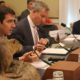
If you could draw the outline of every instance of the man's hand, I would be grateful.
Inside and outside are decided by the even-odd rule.
[[[21,60],[29,62],[33,62],[37,60],[38,58],[36,54],[32,51],[31,52],[25,53],[23,56],[19,57],[19,60]]]
[[[35,45],[34,44],[34,49],[40,52],[45,49],[45,45],[39,44],[39,43]]]
[[[46,38],[41,38],[38,43],[44,45],[44,46],[48,43],[48,39]]]
[[[39,51],[40,52],[45,49],[45,46],[48,42],[49,41],[45,38],[41,38],[37,44],[35,46],[34,44],[34,49]]]

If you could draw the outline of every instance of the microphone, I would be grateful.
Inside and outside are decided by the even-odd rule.
[[[66,27],[66,24],[62,23],[61,22],[61,26]]]
[[[61,26],[65,27],[71,32],[69,33],[64,33],[69,35],[71,33],[72,33],[71,29],[67,27],[65,23],[61,23]]]
[[[70,32],[71,33],[72,33],[71,29],[67,27],[65,23],[61,23],[61,26],[66,27]]]
[[[71,32],[70,28],[67,27],[65,23],[61,23],[61,26],[65,27],[70,31],[75,40],[79,42],[79,41],[74,34],[72,34],[72,30]]]

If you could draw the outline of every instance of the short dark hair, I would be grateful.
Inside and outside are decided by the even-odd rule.
[[[3,3],[5,3],[5,1],[0,1],[0,5]]]
[[[33,1],[36,1],[34,0],[27,0],[27,4],[28,4]]]
[[[0,22],[2,23],[5,18],[5,15],[8,14],[15,15],[15,14],[14,10],[8,7],[4,6],[0,6]]]

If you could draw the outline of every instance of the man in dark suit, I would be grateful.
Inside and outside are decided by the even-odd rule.
[[[80,20],[77,21],[73,24],[72,31],[73,34],[80,34]]]
[[[43,20],[44,17],[45,19],[48,15],[49,8],[48,7],[46,4],[40,1],[35,1],[34,6],[33,4],[33,8],[30,13],[27,17],[28,18],[25,18],[19,22],[17,23],[17,27],[16,28],[13,32],[11,36],[13,38],[15,38],[20,41],[20,42],[24,47],[24,52],[27,51],[29,51],[37,49],[38,51],[42,51],[45,47],[45,45],[50,44],[55,40],[51,38],[47,35],[46,35],[44,31],[39,25],[42,24]],[[35,31],[36,33],[37,34],[34,33]],[[37,36],[37,41],[36,39]]]
[[[28,16],[30,12],[30,11],[32,8],[33,2],[36,0],[27,0],[27,9],[22,12],[21,14],[18,18],[18,20],[20,20]]]

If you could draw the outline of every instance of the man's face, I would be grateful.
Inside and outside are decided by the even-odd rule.
[[[32,8],[33,2],[35,1],[32,1],[27,4],[27,8],[31,10]]]
[[[35,15],[35,17],[34,21],[36,25],[39,25],[44,23],[44,21],[48,16],[48,11],[47,11],[43,9],[44,10],[42,10],[39,12],[35,12],[34,17]]]
[[[2,34],[6,35],[10,35],[13,29],[14,27],[15,29],[15,16],[11,14],[7,14],[6,13],[5,18],[2,23],[0,21],[0,29],[2,33]]]
[[[33,4],[35,0],[30,1],[27,5],[27,7],[30,11],[32,9],[33,5]]]

